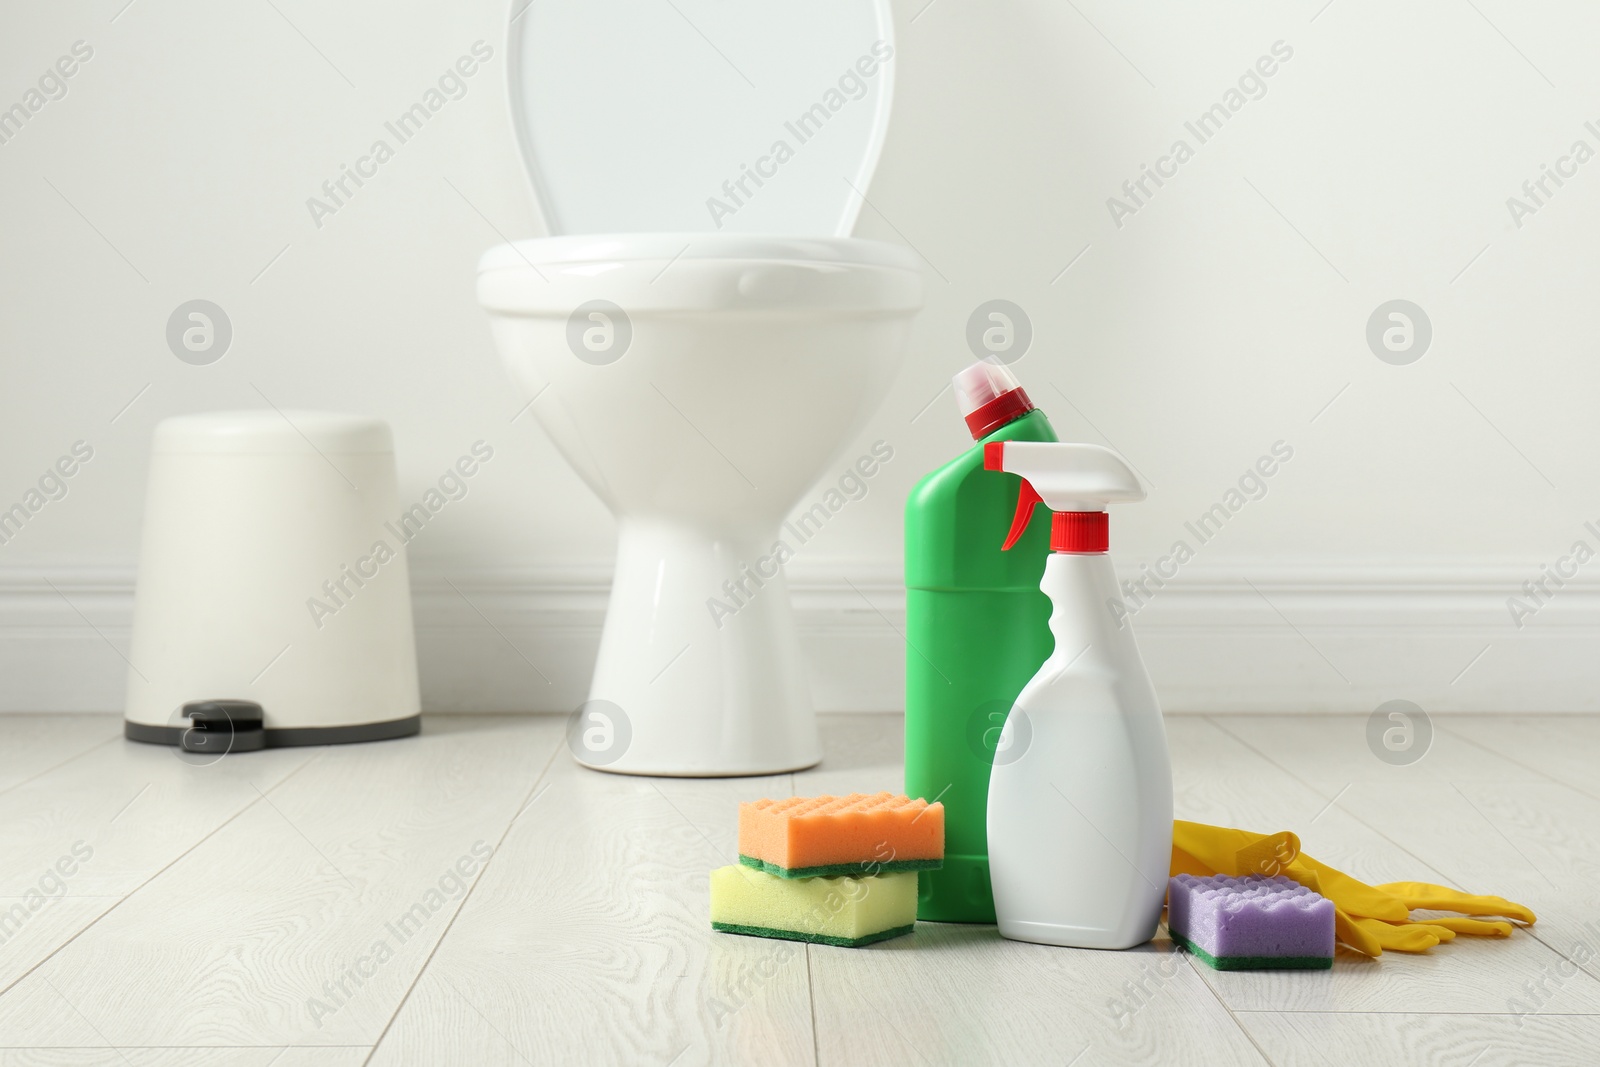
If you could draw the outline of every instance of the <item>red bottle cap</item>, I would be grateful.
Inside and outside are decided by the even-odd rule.
[[[1105,553],[1109,548],[1108,513],[1101,512],[1057,512],[1053,514],[1051,533],[1051,551],[1082,554]]]
[[[974,439],[980,439],[1033,410],[1034,406],[1009,367],[993,359],[982,359],[965,368],[952,378],[956,401]]]
[[[995,397],[965,416],[965,420],[974,439],[978,440],[1036,408],[1022,387],[1018,387]]]

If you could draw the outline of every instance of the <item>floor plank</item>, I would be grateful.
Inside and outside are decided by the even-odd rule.
[[[1368,716],[1322,715],[1315,716],[1217,715],[1202,717],[1329,798],[1347,788],[1356,793],[1379,793],[1395,784],[1462,780],[1534,782],[1546,779],[1539,771],[1520,765],[1484,749],[1456,731],[1454,724],[1471,716],[1433,716],[1431,741],[1424,750],[1418,734],[1412,763],[1386,763],[1367,741]],[[1174,717],[1174,721],[1185,722],[1195,717]]]
[[[279,750],[252,754],[252,760],[187,761],[168,748],[129,742],[110,732],[121,721],[100,715],[97,730],[79,729],[80,736],[108,735],[103,740],[0,793],[0,852],[7,860],[0,872],[0,993],[120,903],[123,898],[259,798],[257,787],[269,789],[312,757],[305,751]],[[60,754],[48,732],[27,728],[5,734],[19,749],[34,752],[42,763]]]
[[[370,1050],[361,1046],[325,1048],[221,1047],[195,1048],[119,1048],[113,1052],[103,1047],[0,1049],[0,1067],[103,1067],[108,1064],[120,1064],[126,1067],[360,1067]]]
[[[8,1044],[145,1046],[326,1044],[369,1045],[375,1041],[444,931],[481,863],[543,771],[560,739],[558,721],[480,718],[432,722],[417,740],[319,748],[299,772],[260,793],[235,818],[46,962],[0,1000],[0,1030]],[[231,756],[202,774],[232,763],[248,781],[251,768],[270,769],[272,751]],[[188,798],[182,795],[148,809],[175,814]]]
[[[714,933],[708,918],[709,870],[736,861],[737,802],[792,792],[791,777],[709,780],[649,779],[602,774],[580,768],[563,752],[550,770],[549,787],[515,825],[373,1057],[374,1066],[407,1063],[525,1064],[531,1062],[615,1064],[814,1063],[804,951],[791,943]]]
[[[1280,1067],[1342,1067],[1353,1064],[1401,1064],[1427,1067],[1593,1067],[1600,1042],[1600,1017],[1537,1017],[1521,1022],[1509,1015],[1344,1014],[1248,1012],[1239,1017]]]
[[[1600,716],[1582,715],[1541,716],[1531,715],[1461,715],[1440,721],[1442,729],[1568,786],[1594,799],[1600,799],[1600,781],[1596,775],[1596,753],[1600,753]]]
[[[119,716],[103,714],[54,714],[50,715],[6,715],[0,725],[6,743],[0,747],[0,794],[67,761],[122,736],[122,724]]]
[[[184,758],[173,748],[116,739],[0,795],[0,854],[8,858],[0,877],[0,896],[18,896],[51,880],[46,875],[66,860],[73,873],[63,878],[67,894],[120,898],[206,834],[215,829],[316,755],[311,749],[277,749],[227,756],[213,762]]]

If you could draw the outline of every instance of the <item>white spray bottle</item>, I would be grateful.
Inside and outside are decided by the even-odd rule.
[[[1006,549],[1016,542],[1040,500],[1053,511],[1051,550],[1040,589],[1052,600],[1053,653],[1015,701],[997,745],[987,802],[990,871],[1000,934],[1012,940],[1085,948],[1126,949],[1149,941],[1156,931],[1169,875],[1173,810],[1170,762],[1160,707],[1125,613],[1112,611],[1122,600],[1109,556],[1106,503],[1145,499],[1141,483],[1116,452],[1090,444],[1005,441],[985,445],[985,467],[1023,476],[1021,498]]]

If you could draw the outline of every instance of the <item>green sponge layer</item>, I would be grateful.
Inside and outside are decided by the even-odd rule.
[[[863,877],[880,874],[937,869],[942,866],[942,859],[925,859],[855,862],[789,869],[741,853],[738,860],[742,865],[784,878],[793,879],[817,877]]]
[[[859,947],[912,933],[914,924],[890,929],[854,938],[808,933],[764,927],[713,922],[713,928],[718,931],[753,936],[821,944],[839,947]]]
[[[1205,962],[1214,969],[1221,971],[1236,970],[1311,969],[1331,969],[1333,961],[1331,956],[1276,957],[1262,956],[1214,956],[1169,930],[1169,936],[1174,944]]]

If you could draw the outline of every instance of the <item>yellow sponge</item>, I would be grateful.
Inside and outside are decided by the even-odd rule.
[[[712,927],[719,931],[849,947],[857,947],[912,932],[917,908],[917,875],[914,871],[886,874],[868,878],[824,877],[801,879],[783,878],[739,864],[712,870],[710,889]]]

